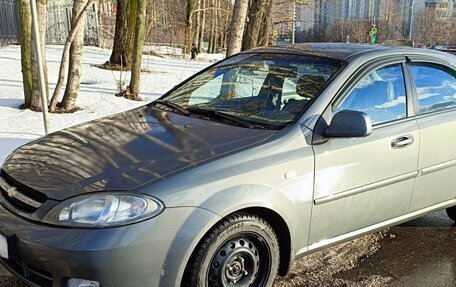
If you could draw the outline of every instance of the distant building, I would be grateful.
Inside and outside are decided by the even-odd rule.
[[[294,1],[284,0],[275,0],[273,7],[272,15],[273,25],[273,30],[278,34],[281,41],[290,41],[292,36],[293,27],[294,7]]]
[[[342,0],[338,1],[334,0],[316,0],[314,10],[314,27],[315,31],[329,31],[334,19],[343,20],[347,20],[372,21],[372,24],[383,18],[387,6],[394,11],[394,15],[403,19],[403,32],[404,38],[408,37],[410,30],[413,16],[412,13],[412,6],[415,0]],[[456,1],[456,0],[446,0],[449,1]]]
[[[426,0],[425,3],[425,9],[428,10],[433,10],[436,12],[436,16],[445,17],[456,17],[456,0]]]
[[[283,41],[290,42],[292,38],[293,26],[294,22],[295,34],[298,38],[299,34],[306,31],[311,31],[314,26],[314,12],[315,0],[301,0],[297,4],[295,0],[275,0],[273,7],[273,12],[272,16],[273,22],[273,30],[279,35],[278,38]]]

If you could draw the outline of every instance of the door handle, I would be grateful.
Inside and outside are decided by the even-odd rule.
[[[406,135],[397,138],[392,141],[391,144],[392,148],[403,148],[408,146],[414,143],[414,137],[411,135]]]

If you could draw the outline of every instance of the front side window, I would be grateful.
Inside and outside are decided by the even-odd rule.
[[[411,64],[411,70],[415,83],[419,105],[419,113],[425,113],[447,109],[456,107],[456,73],[448,68],[436,64],[420,63]]]
[[[332,112],[336,113],[342,110],[352,110],[361,111],[365,113],[370,117],[373,124],[377,124],[392,121],[406,117],[406,92],[403,73],[401,64],[395,64],[378,69],[372,72],[363,78],[348,95],[341,99],[336,100],[332,106]]]
[[[336,60],[311,56],[306,56],[279,54],[242,54],[224,61],[195,77],[171,93],[163,99],[193,112],[207,111],[223,113],[250,123],[263,126],[268,128],[277,129],[293,122],[299,113],[303,112],[309,102],[320,93],[326,83],[343,67],[344,63]]]

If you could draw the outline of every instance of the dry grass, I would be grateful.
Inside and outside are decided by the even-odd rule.
[[[388,277],[374,276],[364,278],[356,282],[337,278],[337,274],[341,272],[353,269],[364,259],[372,255],[380,248],[379,241],[386,236],[386,232],[380,232],[359,238],[349,242],[335,246],[307,256],[295,262],[293,268],[288,276],[283,278],[278,278],[274,287],[371,287],[375,287],[386,286],[393,279]]]

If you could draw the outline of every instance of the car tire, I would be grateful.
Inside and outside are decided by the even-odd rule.
[[[277,237],[272,227],[263,219],[255,215],[244,213],[236,213],[224,219],[211,229],[196,249],[189,261],[182,286],[195,287],[239,287],[237,286],[268,287],[273,286],[274,280],[278,271],[280,255]]]
[[[456,222],[456,206],[451,207],[446,209],[447,214],[449,217],[451,219]]]

